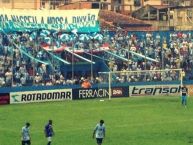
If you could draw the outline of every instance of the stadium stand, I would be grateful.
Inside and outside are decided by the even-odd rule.
[[[76,84],[80,85],[84,79],[92,80],[92,84],[101,82],[97,72],[101,71],[108,71],[149,70],[182,68],[185,72],[185,80],[193,80],[193,37],[192,32],[128,32],[124,31],[120,28],[117,28],[117,31],[111,32],[107,30],[104,30],[100,33],[92,33],[84,34],[68,33],[60,31],[58,32],[51,32],[47,30],[42,30],[30,32],[14,32],[6,34],[2,33],[0,35],[0,87],[6,87],[40,85],[44,86],[57,85],[72,85]],[[84,60],[82,58],[96,62],[93,65],[93,79],[91,76],[91,63]],[[157,60],[155,62],[135,55],[132,52]],[[154,74],[150,80],[159,80],[159,74]],[[169,76],[166,80],[172,80],[175,78],[175,74]],[[139,81],[132,76],[128,81]],[[119,78],[116,79],[120,82],[125,82]],[[76,54],[81,57],[75,57]]]

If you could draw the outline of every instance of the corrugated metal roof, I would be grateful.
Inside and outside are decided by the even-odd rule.
[[[121,14],[110,11],[105,10],[101,10],[99,13],[99,17],[105,20],[106,21],[115,23],[119,23],[120,21],[120,23],[131,24],[146,25],[147,26],[152,25],[144,22],[144,21],[134,18],[130,16],[128,16]]]
[[[161,10],[162,9],[166,9],[171,7],[172,6],[164,5],[149,5],[157,9]]]
[[[136,30],[143,31],[149,30],[152,29],[152,25],[147,23],[143,21],[132,17],[110,11],[105,10],[101,10],[99,14],[100,21],[102,29],[104,28],[108,28],[112,30],[116,30],[118,26],[119,27],[120,27],[125,30],[130,31]]]

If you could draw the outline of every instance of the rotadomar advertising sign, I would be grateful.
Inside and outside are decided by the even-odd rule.
[[[51,90],[35,91],[19,92],[11,92],[10,95],[10,104],[24,103],[39,102],[54,101],[71,100],[72,100],[72,89],[58,89],[56,90]]]

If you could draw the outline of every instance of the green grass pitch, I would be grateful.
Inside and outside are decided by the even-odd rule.
[[[43,129],[49,118],[53,120],[53,126],[55,133],[52,144],[55,145],[96,145],[96,143],[92,136],[93,129],[100,119],[104,119],[106,127],[106,136],[103,145],[189,145],[193,144],[193,98],[188,98],[188,104],[187,108],[182,107],[180,103],[180,97],[155,97],[141,97],[125,98],[106,100],[102,102],[98,99],[74,101],[55,102],[26,104],[0,106],[0,145],[20,145],[21,129],[27,120],[31,123],[30,131],[32,140],[32,145],[46,145]]]

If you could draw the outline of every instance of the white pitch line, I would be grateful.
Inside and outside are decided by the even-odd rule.
[[[188,119],[184,120],[186,119],[182,120],[168,121],[164,122],[164,121],[157,122],[157,121],[145,123],[132,123],[128,124],[130,123],[124,125],[114,126],[115,129],[116,127],[119,128],[129,127],[138,126],[152,125],[156,124],[154,125],[160,124],[158,125],[162,124],[166,124],[177,123],[185,122],[189,122],[193,121],[193,117],[192,119]]]
[[[162,121],[158,122],[154,121],[155,122],[141,123],[131,123],[127,122],[129,123],[124,125],[113,126],[114,130],[116,128],[123,128],[128,127],[139,126],[152,125],[157,124],[155,125],[160,124],[158,125],[163,124],[168,124],[175,123],[188,122],[192,122],[193,120],[193,118],[191,119],[178,120],[174,121],[165,121],[167,122]],[[91,131],[93,130],[93,126],[91,127],[87,127],[81,128],[83,127],[79,128],[81,127],[75,129],[71,129],[70,131],[74,131],[85,130],[91,130]],[[0,128],[0,131],[7,131],[17,133],[19,132],[16,130],[12,130],[5,128]],[[69,129],[68,129],[64,126],[64,130],[57,130],[54,131],[58,132],[64,132],[65,129],[67,131],[69,131]],[[32,133],[42,133],[42,131],[32,131]],[[108,128],[111,128],[109,125]]]

